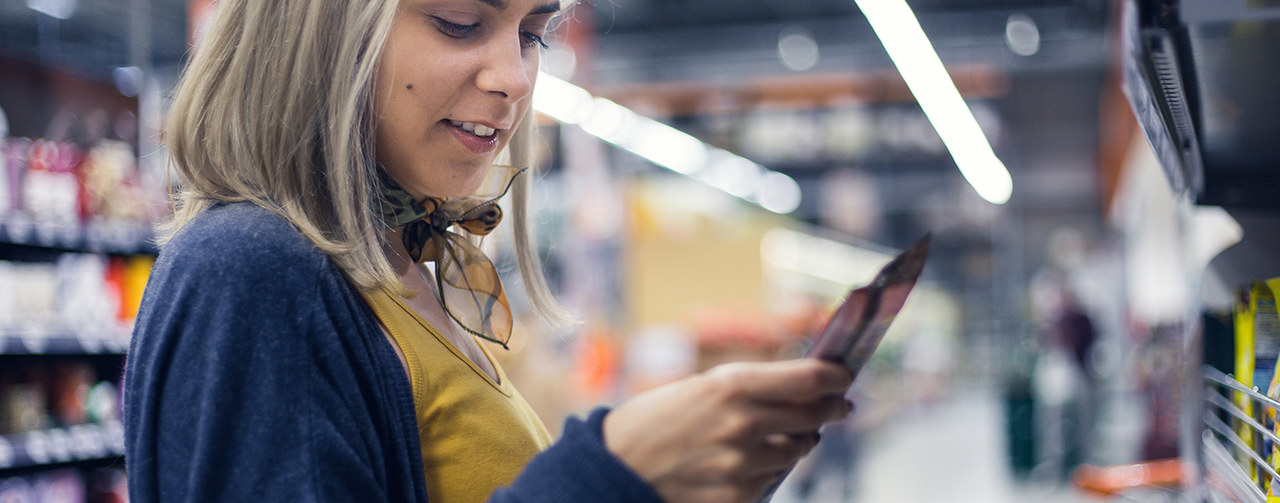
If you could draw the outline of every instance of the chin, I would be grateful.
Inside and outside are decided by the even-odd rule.
[[[492,169],[492,161],[487,161],[480,165],[474,165],[456,166],[451,169],[452,173],[448,180],[443,180],[436,188],[442,197],[453,198],[471,196],[480,190]]]

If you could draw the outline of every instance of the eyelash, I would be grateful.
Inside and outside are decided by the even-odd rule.
[[[521,34],[527,43],[526,47],[538,46],[545,50],[549,48],[549,46],[545,41],[543,36],[527,31],[522,31]]]
[[[435,18],[441,32],[447,36],[454,38],[464,38],[472,34],[479,29],[479,23],[468,25],[464,25],[452,22],[439,18]],[[545,41],[544,37],[535,33],[527,31],[521,31],[520,34],[522,38],[522,47],[529,48],[537,46],[547,50],[549,46]]]

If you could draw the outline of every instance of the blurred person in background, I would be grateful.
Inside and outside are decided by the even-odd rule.
[[[1091,429],[1095,397],[1091,356],[1096,334],[1092,321],[1082,308],[1060,273],[1047,271],[1037,275],[1032,284],[1044,332],[1041,353],[1036,360],[1033,378],[1036,395],[1036,413],[1038,448],[1036,474],[1057,481],[1065,480],[1069,472],[1084,461],[1092,438]]]
[[[179,82],[165,133],[179,182],[174,214],[140,309],[126,370],[125,420],[130,499],[134,501],[626,501],[751,501],[816,443],[819,426],[848,415],[849,371],[836,365],[810,360],[724,365],[568,422],[555,444],[481,340],[507,346],[512,317],[496,272],[472,239],[490,232],[502,220],[498,199],[511,189],[516,253],[532,305],[553,323],[567,318],[549,295],[530,241],[528,225],[532,129],[530,100],[548,25],[564,6],[556,0],[222,0],[208,34]]]

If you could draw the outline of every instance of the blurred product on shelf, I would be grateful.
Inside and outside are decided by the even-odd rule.
[[[78,352],[118,351],[123,349],[136,314],[140,297],[154,259],[150,256],[108,256],[83,253],[62,253],[52,262],[22,262],[0,261],[0,284],[7,286],[0,293],[0,353],[25,352],[43,353],[41,339],[76,339],[81,347]],[[9,350],[6,341],[11,338],[19,338],[29,346],[24,350]],[[64,352],[68,350],[49,349],[54,352]]]
[[[164,205],[155,202],[164,198],[162,189],[148,189],[141,179],[132,147],[121,140],[101,139],[85,150],[71,142],[44,139],[0,138],[3,161],[0,165],[0,241],[94,251],[134,252],[151,250],[151,223],[161,218]]]
[[[0,436],[26,433],[57,428],[67,428],[89,424],[103,424],[115,422],[120,418],[120,394],[116,384],[103,378],[95,366],[83,359],[61,357],[56,360],[38,359],[7,361],[0,370]]]
[[[47,410],[47,397],[38,382],[4,382],[0,387],[0,434],[4,434],[39,430],[48,427],[49,423],[48,415],[43,412]]]
[[[34,221],[69,227],[74,226],[79,219],[80,211],[79,201],[80,185],[76,175],[76,169],[84,155],[71,143],[43,140],[33,140],[30,145],[27,154],[26,172],[21,174],[20,210],[25,210]]]
[[[696,316],[693,324],[697,347],[696,367],[699,372],[724,363],[743,361],[767,361],[779,359],[790,341],[790,336],[781,329],[779,322],[757,311],[741,309],[709,309]]]
[[[55,424],[64,425],[73,425],[86,423],[88,419],[88,392],[94,381],[94,371],[86,361],[74,361],[58,364],[52,371],[50,378],[50,408]]]
[[[12,204],[12,199],[10,174],[7,148],[9,127],[8,120],[3,108],[0,106],[0,219],[3,219],[8,212]]]
[[[1277,370],[1277,360],[1280,355],[1280,317],[1277,313],[1276,290],[1280,288],[1280,277],[1262,281],[1252,281],[1237,290],[1234,305],[1234,324],[1236,357],[1234,376],[1240,383],[1273,399],[1280,399],[1280,374]],[[1234,429],[1244,445],[1258,454],[1262,461],[1275,468],[1280,459],[1280,447],[1269,438],[1254,432],[1251,425],[1239,419],[1233,419]],[[1241,393],[1233,393],[1235,406],[1243,413],[1254,419],[1264,430],[1277,433],[1276,409]],[[1270,477],[1253,468],[1254,461],[1244,452],[1237,452],[1237,461],[1252,477],[1260,489],[1271,496],[1280,496],[1280,488],[1273,484]]]
[[[9,503],[124,503],[128,501],[124,470],[115,468],[91,470],[79,470],[67,468],[26,476],[0,478],[0,502]]]

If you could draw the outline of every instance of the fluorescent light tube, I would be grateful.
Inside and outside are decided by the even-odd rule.
[[[545,73],[539,73],[533,97],[533,106],[535,110],[564,124],[576,124],[589,134],[677,173],[694,178],[734,196],[755,204],[775,213],[784,214],[794,212],[801,204],[801,191],[797,182],[788,175],[770,170],[736,154],[711,146],[693,136],[606,99],[592,96],[589,92],[568,82]]]
[[[1011,196],[1012,180],[1007,169],[994,153],[990,144],[923,31],[916,17],[904,0],[855,0],[911,91],[953,157],[963,176],[981,197],[994,204],[1005,204]]]

